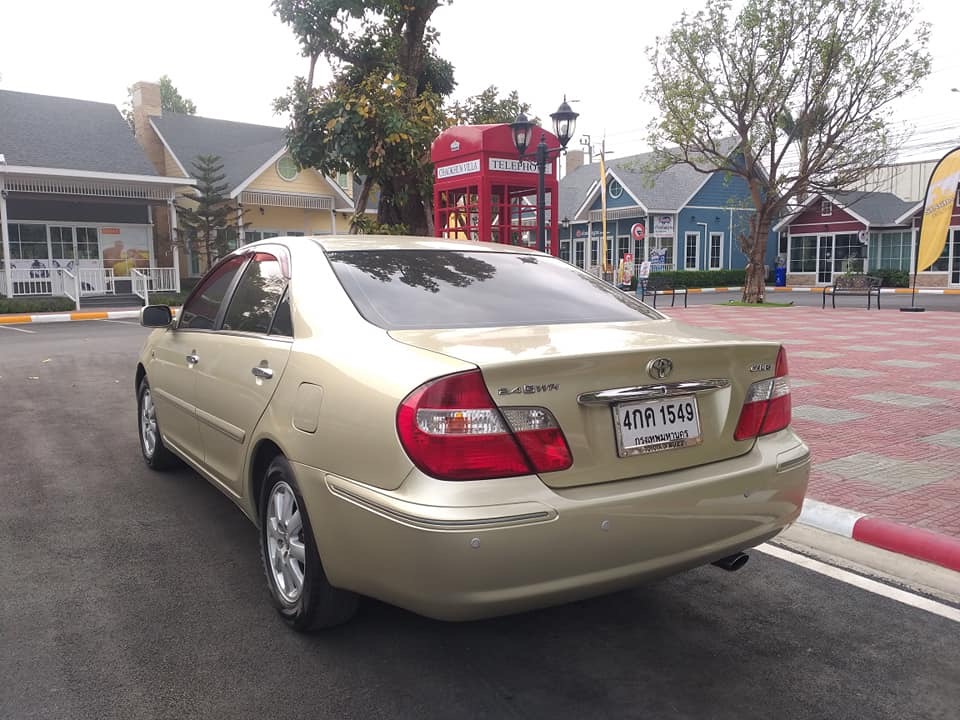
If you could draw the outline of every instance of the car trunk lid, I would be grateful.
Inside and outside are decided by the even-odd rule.
[[[390,336],[399,341],[463,360],[478,366],[493,400],[501,407],[545,407],[556,417],[572,452],[574,462],[569,469],[541,474],[542,480],[551,487],[567,487],[613,481],[672,471],[722,460],[750,451],[755,439],[734,440],[734,434],[749,385],[773,376],[779,344],[735,338],[723,332],[697,328],[670,320],[627,322],[463,329],[390,331]]]

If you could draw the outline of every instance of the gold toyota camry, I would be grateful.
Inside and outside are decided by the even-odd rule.
[[[517,247],[421,238],[323,236],[272,239],[242,247],[217,263],[198,284],[175,319],[165,305],[144,307],[140,322],[154,329],[140,355],[135,377],[140,445],[147,465],[159,471],[183,460],[241,507],[259,529],[260,549],[270,596],[284,619],[298,631],[337,624],[354,614],[358,596],[370,596],[436,619],[463,620],[515,612],[628,588],[645,580],[710,563],[735,571],[747,561],[743,551],[775,536],[800,513],[809,474],[809,448],[790,430],[791,400],[785,351],[778,343],[748,340],[679,323],[559,259]]]

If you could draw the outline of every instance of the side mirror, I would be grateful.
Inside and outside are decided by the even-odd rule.
[[[148,305],[140,309],[140,324],[145,327],[160,328],[167,327],[171,325],[173,321],[173,316],[170,308],[165,305]]]

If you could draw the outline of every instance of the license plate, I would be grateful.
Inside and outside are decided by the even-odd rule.
[[[666,399],[619,404],[614,406],[614,415],[619,457],[698,445],[701,441],[699,418],[696,397],[691,395]]]

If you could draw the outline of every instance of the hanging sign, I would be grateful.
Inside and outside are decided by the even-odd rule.
[[[631,228],[631,235],[633,239],[637,241],[641,241],[644,239],[646,230],[644,224],[640,223],[634,223]]]
[[[673,217],[670,215],[655,215],[653,223],[653,234],[656,236],[672,236],[674,232],[673,227]]]

